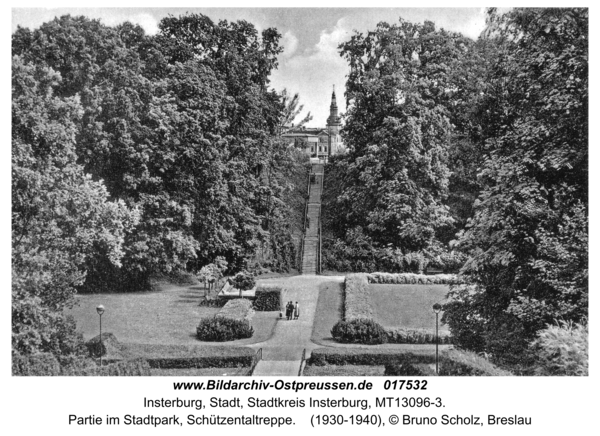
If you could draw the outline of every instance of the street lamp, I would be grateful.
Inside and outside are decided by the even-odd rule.
[[[442,307],[439,303],[435,303],[433,306],[433,310],[436,316],[436,341],[435,339],[436,347],[436,375],[438,375],[438,342],[439,344],[438,335],[438,320],[439,312],[441,311]]]
[[[99,346],[100,354],[100,366],[102,366],[102,353],[103,355],[102,346],[102,316],[105,310],[104,306],[102,305],[98,305],[100,306],[97,306],[96,310],[99,315],[99,319],[100,333],[99,339],[100,347]]]

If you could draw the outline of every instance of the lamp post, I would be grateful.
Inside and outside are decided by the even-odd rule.
[[[438,320],[439,312],[441,311],[442,307],[439,303],[435,303],[433,306],[433,310],[436,316],[436,337],[435,341],[436,345],[436,375],[438,375],[439,374],[438,369],[438,342],[439,344],[438,335]]]
[[[102,366],[102,353],[103,355],[102,346],[102,316],[105,310],[104,306],[102,305],[98,305],[100,306],[97,306],[96,310],[99,315],[99,319],[100,333],[99,339],[100,347],[99,346],[100,352],[100,366]]]

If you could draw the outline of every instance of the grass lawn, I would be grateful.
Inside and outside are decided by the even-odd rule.
[[[333,340],[330,332],[335,323],[342,318],[343,308],[343,296],[342,283],[330,282],[321,285],[316,309],[311,339],[315,343],[321,344],[325,341],[329,341]]]
[[[357,365],[333,365],[317,366],[307,365],[303,372],[303,376],[383,376],[385,371],[385,366]]]
[[[201,298],[205,295],[202,286],[184,286],[166,285],[158,292],[125,293],[85,294],[76,296],[79,305],[66,312],[74,316],[78,329],[86,341],[99,334],[99,317],[96,312],[96,307],[101,304],[106,308],[102,318],[102,332],[112,332],[120,343],[193,345],[204,344],[224,344],[236,346],[264,341],[271,335],[276,322],[277,314],[273,312],[257,312],[252,322],[255,332],[252,338],[222,343],[200,342],[196,336],[196,328],[201,318],[212,316],[218,312],[220,308],[198,306]]]
[[[376,319],[383,327],[396,328],[435,329],[435,315],[432,309],[433,303],[443,303],[449,290],[448,285],[388,284],[370,284],[369,288],[372,305],[376,315]],[[445,330],[444,326],[440,325],[440,329]]]

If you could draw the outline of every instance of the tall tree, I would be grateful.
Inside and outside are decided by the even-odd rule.
[[[493,353],[498,359],[514,363],[521,358],[523,349],[539,329],[558,319],[580,321],[587,316],[588,287],[587,283],[588,147],[588,9],[516,9],[504,14],[491,10],[489,14],[488,36],[495,39],[501,48],[489,80],[495,93],[488,95],[487,154],[480,180],[484,188],[475,207],[475,216],[459,239],[459,246],[471,255],[462,272],[475,286],[455,291],[455,301],[447,306],[445,318],[459,335],[460,345]]]
[[[424,250],[434,242],[436,231],[452,222],[445,200],[447,196],[450,173],[448,166],[449,148],[452,132],[450,103],[457,84],[453,73],[468,50],[470,41],[460,35],[436,29],[433,23],[415,24],[400,20],[399,24],[380,23],[375,30],[365,35],[357,33],[339,48],[351,67],[346,87],[346,97],[349,104],[343,134],[350,151],[347,156],[348,171],[341,194],[335,206],[339,237],[343,237],[351,228],[360,227],[376,244],[397,247],[405,251]]]
[[[60,74],[49,68],[24,62],[20,57],[14,57],[12,72],[12,325],[13,350],[21,352],[46,351],[57,353],[72,352],[76,344],[73,324],[65,319],[62,310],[72,304],[76,287],[82,284],[86,276],[86,263],[97,250],[103,250],[112,264],[119,265],[123,254],[123,243],[125,234],[137,220],[137,212],[128,210],[123,201],[110,201],[108,192],[102,182],[94,181],[76,161],[75,136],[83,111],[78,97],[59,98],[53,93],[63,85]]]

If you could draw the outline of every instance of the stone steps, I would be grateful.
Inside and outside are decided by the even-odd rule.
[[[314,173],[315,179],[315,183],[311,183],[308,201],[307,214],[307,227],[305,231],[304,244],[304,249],[302,255],[302,274],[316,274],[317,268],[318,246],[319,242],[318,237],[318,226],[321,210],[321,198],[323,182],[323,164],[312,164],[311,177]]]

